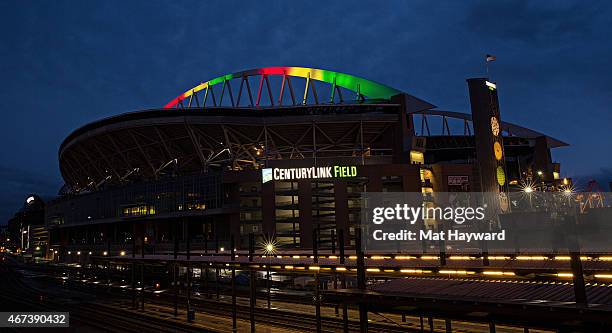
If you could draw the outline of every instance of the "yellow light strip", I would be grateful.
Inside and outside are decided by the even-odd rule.
[[[516,259],[519,260],[544,260],[548,259],[547,257],[543,256],[517,256]]]
[[[449,260],[469,260],[476,259],[475,257],[465,256],[451,256],[450,255]]]
[[[594,276],[595,278],[606,279],[612,279],[612,274],[595,274]]]
[[[556,273],[557,277],[573,277],[573,274],[571,273],[557,273],[557,275]]]
[[[510,260],[511,258],[512,257],[502,256],[488,256],[487,258],[490,260]]]
[[[416,259],[416,257],[412,256],[395,256],[394,259],[399,260],[403,260]]]
[[[380,272],[380,269],[376,268],[367,268],[366,271],[369,272]]]

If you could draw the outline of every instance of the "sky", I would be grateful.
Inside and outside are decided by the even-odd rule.
[[[380,82],[426,100],[445,110],[470,112],[465,78],[484,76],[484,54],[493,54],[498,58],[490,67],[491,79],[497,81],[502,119],[534,129],[571,144],[553,151],[553,159],[562,163],[562,175],[582,180],[597,179],[605,189],[612,176],[612,3],[607,1],[310,1],[61,1],[0,0],[0,202],[0,225],[12,216],[30,192],[52,198],[62,184],[58,163],[58,146],[70,132],[89,122],[125,112],[158,107],[200,82],[228,73],[265,66],[300,66],[335,70]]]

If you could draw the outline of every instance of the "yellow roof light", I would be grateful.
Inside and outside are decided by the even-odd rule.
[[[604,279],[612,279],[612,274],[595,274],[594,276],[595,278]]]
[[[573,274],[571,273],[557,273],[557,275],[556,273],[557,277],[573,277]]]
[[[466,260],[475,259],[474,257],[466,256],[450,256],[449,259],[452,260]]]
[[[416,257],[412,256],[395,256],[394,259],[399,260],[403,260],[416,259]]]

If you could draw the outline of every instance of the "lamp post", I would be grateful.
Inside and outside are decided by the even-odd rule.
[[[271,285],[270,281],[271,277],[270,278],[271,272],[270,273],[271,260],[272,256],[276,253],[276,240],[272,237],[268,237],[268,239],[264,239],[263,244],[262,242],[263,247],[263,251],[268,259],[267,272],[267,276],[266,280],[267,284],[267,306],[269,310],[271,307]]]

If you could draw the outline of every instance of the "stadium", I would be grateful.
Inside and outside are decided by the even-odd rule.
[[[534,130],[500,120],[496,85],[484,79],[468,79],[472,113],[440,110],[432,103],[385,85],[351,75],[326,70],[296,67],[267,67],[225,75],[200,84],[180,95],[161,108],[126,113],[86,124],[68,135],[59,148],[59,165],[65,184],[58,198],[47,203],[45,217],[50,234],[49,255],[65,260],[76,250],[116,255],[134,243],[138,251],[155,254],[171,251],[174,241],[187,242],[195,250],[229,248],[232,235],[239,250],[248,247],[250,233],[260,238],[273,237],[279,246],[287,250],[312,248],[314,238],[322,248],[335,246],[340,235],[348,248],[355,246],[355,225],[359,224],[361,192],[399,192],[514,191],[528,183],[551,189],[567,186],[571,180],[560,178],[560,165],[551,160],[551,149],[566,146],[564,142]]]
[[[387,332],[456,330],[496,332],[497,328],[526,332],[532,329],[607,331],[612,292],[609,241],[609,200],[600,189],[589,186],[585,192],[576,192],[571,178],[561,177],[561,164],[554,162],[550,151],[568,144],[538,131],[504,121],[499,107],[497,84],[486,78],[467,79],[471,112],[441,110],[430,102],[397,89],[356,76],[326,70],[297,67],[267,67],[221,76],[193,87],[159,108],[125,113],[88,123],[69,134],[59,147],[59,166],[65,183],[57,198],[45,202],[44,211],[48,242],[45,261],[61,281],[91,290],[131,295],[131,309],[164,305],[177,319],[184,304],[188,321],[194,320],[196,302],[205,302],[204,311],[214,311],[216,318],[231,318],[235,330],[247,316],[253,333],[258,325],[270,324],[302,331],[368,331]],[[401,250],[394,241],[372,249],[364,239],[368,226],[362,212],[372,207],[390,207],[393,195],[413,195],[424,209],[430,197],[459,196],[477,191],[489,195],[483,206],[502,217],[519,221],[514,233],[536,245],[526,249],[513,237],[510,252],[499,252],[492,242],[474,252],[456,252],[458,241],[411,243]],[[573,224],[588,228],[601,247],[590,251],[576,250],[573,233],[563,228]],[[424,218],[421,231],[444,233],[444,222]],[[368,206],[368,196],[381,195],[390,204]],[[520,212],[512,198],[524,195],[529,209]],[[540,251],[547,240],[554,240],[554,249]],[[282,311],[307,307],[298,315]],[[268,317],[260,300],[266,298]],[[548,195],[541,206],[539,194]],[[460,225],[457,232],[472,231]],[[281,303],[285,310],[272,305]]]

